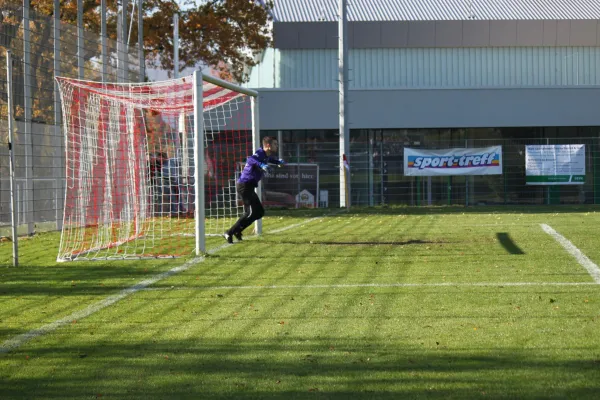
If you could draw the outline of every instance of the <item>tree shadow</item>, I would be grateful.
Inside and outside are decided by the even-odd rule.
[[[224,339],[211,338],[201,331],[189,332],[187,340],[167,340],[161,335],[143,340],[120,342],[105,336],[97,342],[57,343],[51,346],[19,351],[9,355],[11,367],[4,368],[0,388],[3,398],[43,398],[52,399],[97,398],[158,399],[312,399],[316,398],[339,399],[446,399],[517,398],[521,399],[562,398],[595,399],[600,389],[600,381],[596,379],[599,360],[577,354],[592,351],[592,347],[566,350],[574,353],[561,358],[550,348],[529,349],[504,347],[471,349],[459,348],[449,349],[439,344],[433,349],[426,349],[372,336],[363,342],[334,336],[304,338],[300,335],[258,340],[246,337]],[[35,374],[22,373],[20,366],[29,363],[47,366]]]

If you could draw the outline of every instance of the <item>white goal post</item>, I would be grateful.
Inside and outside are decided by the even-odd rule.
[[[251,155],[259,137],[257,92],[196,71],[192,76],[158,82],[140,83],[104,83],[57,77],[61,96],[66,158],[66,190],[62,233],[58,261],[82,259],[117,259],[175,257],[206,252],[206,235],[222,235],[244,211],[235,193],[236,164]]]

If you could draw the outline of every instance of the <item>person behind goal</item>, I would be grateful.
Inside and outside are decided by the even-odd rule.
[[[263,138],[262,145],[252,156],[248,157],[244,168],[236,184],[236,191],[243,201],[244,212],[232,227],[223,234],[224,237],[228,243],[233,243],[234,235],[238,241],[242,241],[242,232],[254,222],[264,216],[264,209],[255,189],[265,173],[269,173],[271,168],[269,164],[281,165],[286,164],[284,160],[273,157],[273,155],[278,153],[278,141],[273,137],[268,136]]]

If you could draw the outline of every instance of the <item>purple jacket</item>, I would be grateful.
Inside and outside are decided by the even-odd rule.
[[[267,156],[265,151],[260,147],[252,156],[248,157],[244,168],[239,179],[238,178],[238,183],[249,183],[254,185],[254,187],[257,187],[259,182],[262,178],[264,173],[262,169],[260,168],[260,164],[267,163],[280,164],[279,160],[269,156]]]

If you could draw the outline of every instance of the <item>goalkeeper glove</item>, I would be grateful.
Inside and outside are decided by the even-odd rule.
[[[279,164],[278,166],[280,167],[287,164],[283,159],[280,159],[278,160]]]
[[[269,173],[271,172],[271,168],[268,164],[264,163],[261,163],[259,166],[264,172]]]

